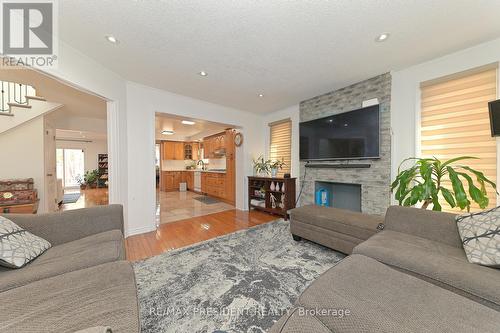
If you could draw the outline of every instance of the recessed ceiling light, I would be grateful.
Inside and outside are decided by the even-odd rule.
[[[183,119],[181,123],[185,125],[194,125],[195,123],[194,121],[184,120]]]
[[[208,76],[208,73],[204,71],[200,71],[198,74],[201,76],[205,77]]]
[[[382,33],[376,37],[375,40],[377,42],[382,42],[388,39],[390,35],[389,33]]]
[[[264,98],[264,94],[260,93],[258,96],[262,98],[263,96]]]
[[[110,43],[117,44],[119,43],[118,39],[112,35],[107,35],[106,37],[105,35],[106,41],[107,39]]]
[[[173,135],[175,132],[172,130],[163,130],[161,133],[164,135]]]

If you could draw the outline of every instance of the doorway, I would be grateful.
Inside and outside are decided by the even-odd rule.
[[[64,190],[73,189],[79,189],[80,183],[83,179],[85,170],[85,154],[84,150],[80,149],[73,149],[58,148],[56,151],[56,160],[57,178],[63,180],[63,186]]]

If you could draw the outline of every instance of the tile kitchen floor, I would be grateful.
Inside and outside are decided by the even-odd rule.
[[[226,203],[222,202],[209,205],[196,200],[194,198],[202,195],[191,192],[181,192],[177,191],[171,192],[157,191],[157,201],[156,218],[157,224],[167,223],[190,218],[234,209],[235,207]]]

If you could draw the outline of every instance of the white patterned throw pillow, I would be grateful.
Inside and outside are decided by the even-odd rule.
[[[47,241],[23,229],[13,222],[1,216],[0,217],[0,265],[10,268],[21,268],[51,247],[51,244]]]
[[[458,228],[464,249],[468,258],[469,262],[486,266],[500,268],[500,207],[477,213],[461,215],[456,218]]]

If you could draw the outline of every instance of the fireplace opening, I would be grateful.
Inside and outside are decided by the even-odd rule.
[[[362,212],[361,201],[361,184],[350,184],[333,182],[319,181],[315,181],[315,204],[330,207],[349,210],[358,212]]]

